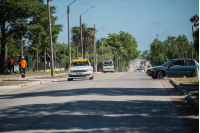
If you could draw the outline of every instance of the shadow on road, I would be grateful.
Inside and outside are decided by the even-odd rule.
[[[179,132],[184,133],[185,131],[180,119],[177,115],[177,112],[173,108],[171,101],[154,101],[150,99],[146,100],[139,99],[137,100],[116,101],[109,100],[103,99],[105,100],[84,100],[74,101],[63,103],[39,104],[31,104],[16,106],[11,106],[0,110],[1,117],[0,118],[0,131],[19,131],[34,130],[34,132],[38,131],[38,132],[54,130],[56,132],[63,132],[63,133],[67,131],[72,132],[86,133],[91,132],[109,133],[120,132],[118,133],[127,132],[137,132],[154,133],[158,132],[166,133]],[[89,96],[94,95],[109,96],[113,97],[114,96],[140,96],[142,95],[147,97],[150,96],[166,96],[166,94],[163,90],[163,88],[93,88],[81,89],[72,90],[62,90],[42,92],[36,92],[20,94],[6,95],[1,95],[0,97],[1,99],[14,98],[19,98],[47,96],[51,97],[68,96],[86,95]],[[193,121],[199,122],[195,118]]]

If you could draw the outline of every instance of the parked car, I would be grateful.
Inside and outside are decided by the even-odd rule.
[[[179,59],[171,59],[162,65],[161,66],[151,67],[153,68],[149,69],[150,73],[149,71],[149,76],[150,76],[154,79],[163,79],[165,76],[174,77],[191,76],[194,77],[195,75],[195,69],[196,67],[199,68],[199,64],[196,60],[192,59],[189,59],[181,58]]]
[[[151,70],[151,69],[147,69],[146,73],[149,77]]]
[[[94,77],[93,71],[93,67],[88,59],[74,59],[76,60],[72,60],[69,67],[68,72],[68,81],[72,81],[73,79],[82,78],[89,78],[91,81]]]
[[[138,68],[134,71],[139,72],[144,72],[144,69],[142,68]]]
[[[150,65],[147,65],[147,68],[150,68]]]

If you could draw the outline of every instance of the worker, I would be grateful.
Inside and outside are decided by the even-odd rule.
[[[10,57],[11,63],[11,71],[14,72],[14,64],[15,62],[13,58],[13,55],[11,53],[11,59]]]
[[[25,78],[25,71],[27,68],[27,64],[26,59],[25,61],[23,55],[21,59],[23,59],[17,64],[20,65],[21,65],[21,69],[20,73],[22,74],[22,78]]]
[[[9,55],[8,57],[8,64],[7,64],[9,72],[11,69],[11,59]]]

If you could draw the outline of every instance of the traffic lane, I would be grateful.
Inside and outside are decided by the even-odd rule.
[[[150,80],[144,79],[144,73],[107,73],[96,76],[94,81],[87,80],[67,82],[66,83],[62,82],[48,86],[48,91],[41,88],[37,88],[34,93],[26,97],[26,94],[14,99],[19,101],[19,98],[26,99],[23,105],[13,105],[6,108],[0,112],[1,116],[0,119],[1,125],[0,130],[10,132],[88,132],[139,132],[149,133],[162,132],[186,132],[181,121],[173,107],[171,101],[162,87],[162,86],[158,80]],[[35,98],[35,103],[27,102],[29,98]],[[65,98],[59,102],[55,102],[56,98],[61,97]],[[45,95],[46,103],[43,101]],[[52,103],[47,102],[49,99]]]

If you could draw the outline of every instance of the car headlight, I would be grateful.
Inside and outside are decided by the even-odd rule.
[[[72,72],[74,71],[69,69],[68,72]]]
[[[86,69],[86,73],[87,72],[91,69]]]
[[[154,71],[154,69],[149,70],[152,71]]]

